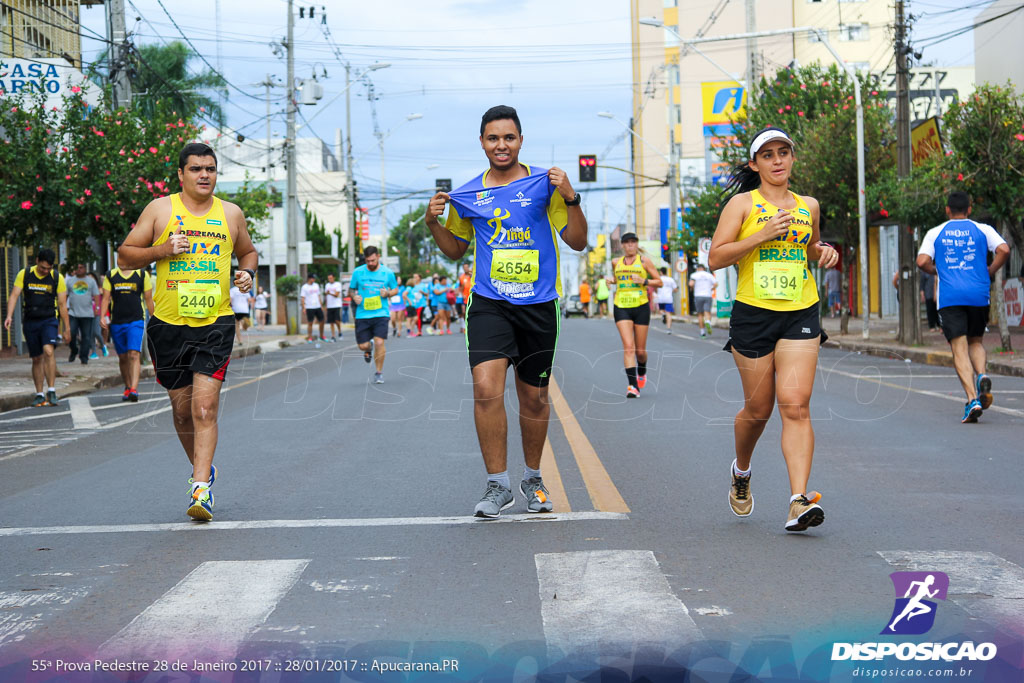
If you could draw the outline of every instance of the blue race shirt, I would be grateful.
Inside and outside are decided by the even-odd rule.
[[[430,296],[431,306],[436,308],[438,304],[447,303],[446,294],[447,288],[439,283],[436,285],[431,285],[431,298]]]
[[[564,200],[551,184],[546,169],[532,169],[524,164],[529,176],[501,186],[487,187],[487,171],[450,193],[451,201],[445,226],[457,239],[467,242],[475,241],[472,292],[488,298],[502,300],[519,305],[542,303],[556,299],[562,295],[558,235],[567,225],[568,215]]]
[[[382,265],[378,265],[377,269],[372,271],[365,264],[356,268],[352,275],[349,286],[350,292],[355,291],[363,298],[357,307],[355,315],[356,319],[363,319],[381,317],[390,317],[388,301],[380,296],[381,289],[394,289],[397,285],[397,281],[393,271]],[[366,308],[368,304],[371,308]]]
[[[938,275],[935,298],[937,308],[953,306],[988,306],[990,302],[990,279],[987,262],[987,254],[1006,242],[991,226],[966,219],[954,219],[928,231],[923,240],[918,254],[927,254],[933,259]]]

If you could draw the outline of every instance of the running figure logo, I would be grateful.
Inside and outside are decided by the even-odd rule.
[[[896,596],[894,608],[888,624],[881,634],[921,635],[930,630],[934,623],[937,604],[930,599],[946,600],[949,583],[949,577],[944,572],[932,571],[930,572],[895,572],[889,575],[893,582]]]

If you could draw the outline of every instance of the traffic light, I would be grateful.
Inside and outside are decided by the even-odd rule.
[[[596,155],[579,155],[579,182],[596,182],[597,178],[597,174]]]

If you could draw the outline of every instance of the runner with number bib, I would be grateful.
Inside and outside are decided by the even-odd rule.
[[[214,500],[211,489],[217,475],[212,463],[218,440],[217,418],[220,392],[231,356],[235,329],[229,294],[232,282],[242,293],[250,292],[259,258],[247,231],[245,217],[239,207],[214,196],[218,163],[213,149],[202,143],[188,143],[179,154],[178,175],[182,192],[150,202],[118,251],[118,266],[126,272],[156,262],[155,310],[147,329],[149,350],[154,363],[157,381],[169,392],[175,429],[192,466],[187,515],[196,520],[212,520]],[[231,253],[236,256],[240,267],[231,278]]]
[[[518,157],[524,139],[516,109],[497,105],[482,115],[479,140],[489,163],[489,169],[451,193],[436,193],[428,205],[426,223],[439,247],[447,257],[458,261],[475,239],[472,286],[466,309],[467,345],[474,384],[474,417],[488,479],[484,494],[474,510],[475,516],[493,518],[515,503],[507,467],[507,421],[503,396],[509,364],[515,367],[525,465],[520,488],[529,512],[550,512],[554,508],[540,475],[541,458],[549,417],[548,386],[560,324],[558,296],[562,296],[557,235],[577,252],[587,246],[587,223],[580,206],[580,195],[574,191],[565,172],[558,168],[543,170],[520,163]],[[443,226],[438,220],[450,202],[449,213]]]
[[[740,374],[745,404],[736,417],[734,427],[736,458],[732,463],[729,500],[733,513],[740,517],[751,515],[750,468],[751,456],[777,401],[782,422],[782,450],[787,466],[791,491],[785,531],[802,531],[822,523],[824,516],[819,493],[807,490],[813,455],[814,437],[809,408],[820,344],[827,338],[821,329],[817,287],[807,264],[816,260],[822,268],[831,268],[839,259],[838,251],[819,240],[820,206],[814,198],[797,195],[789,190],[789,179],[795,159],[793,140],[779,128],[765,128],[754,137],[749,149],[749,162],[736,168],[726,189],[727,202],[720,217],[708,257],[711,270],[738,264],[738,286],[725,350],[731,351]]]
[[[625,371],[628,383],[626,398],[638,398],[641,390],[646,386],[647,357],[646,342],[648,336],[651,314],[647,290],[649,286],[660,287],[662,283],[660,276],[652,261],[639,252],[638,237],[634,232],[624,233],[620,240],[624,255],[613,261],[614,282],[616,286],[614,301],[614,320],[623,344]]]

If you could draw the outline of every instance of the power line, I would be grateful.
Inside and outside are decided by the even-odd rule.
[[[1024,3],[1005,12],[982,21],[944,33],[922,39],[921,48],[928,47],[960,35],[1024,9]]]

